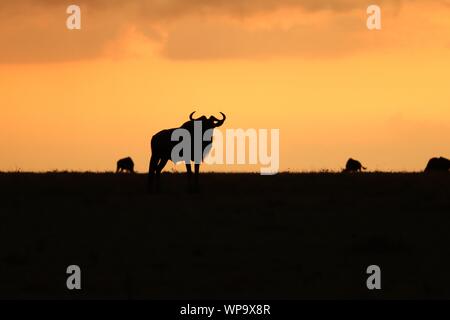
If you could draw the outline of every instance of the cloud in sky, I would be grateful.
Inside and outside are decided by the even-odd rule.
[[[270,57],[295,57],[320,58],[340,55],[350,51],[356,51],[361,47],[364,40],[358,32],[362,29],[361,20],[350,16],[341,24],[342,17],[332,18],[319,24],[315,23],[307,24],[302,23],[288,27],[274,26],[270,28],[247,28],[240,25],[232,24],[221,21],[210,20],[206,21],[191,20],[178,23],[168,34],[163,51],[164,55],[172,59],[180,60],[187,59],[195,60],[212,59],[242,58],[246,59]]]
[[[19,0],[0,2],[0,63],[38,63],[83,60],[88,60],[104,56],[109,49],[119,48],[131,30],[162,47],[161,53],[168,59],[222,59],[284,56],[291,57],[317,57],[339,55],[357,51],[373,45],[373,37],[361,36],[365,31],[365,9],[371,1],[359,0],[168,0],[86,0],[72,1],[82,7],[82,31],[70,31],[65,28],[67,3],[56,0]],[[398,0],[377,1],[386,11],[386,16],[398,11],[402,2]],[[429,3],[432,1],[417,0],[413,3]],[[286,27],[285,16],[289,16],[290,22]],[[433,3],[447,3],[443,0],[434,0]]]
[[[344,11],[362,7],[366,7],[373,2],[365,0],[129,0],[125,1],[121,0],[78,0],[71,3],[90,7],[97,10],[121,10],[129,8],[133,8],[152,18],[170,18],[182,15],[201,12],[206,13],[223,13],[235,15],[248,15],[266,11],[271,11],[282,8],[302,8],[309,11],[325,10],[340,11]],[[0,10],[4,12],[15,13],[21,14],[25,8],[34,9],[46,9],[68,5],[59,0],[17,0],[15,1],[2,1],[0,4]],[[398,4],[402,0],[379,0],[377,4]]]

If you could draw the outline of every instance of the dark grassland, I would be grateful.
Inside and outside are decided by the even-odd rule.
[[[1,173],[0,181],[0,298],[277,298],[282,299],[317,298],[450,298],[450,174],[392,173],[337,174],[329,173],[280,174],[268,177],[255,174],[205,174],[201,176],[202,192],[192,194],[187,192],[185,176],[181,174],[166,174],[162,176],[163,192],[151,195],[146,194],[146,175],[75,173]],[[66,267],[73,263],[82,268],[82,290],[77,292],[66,290]],[[382,291],[366,290],[366,267],[372,264],[380,265],[382,272]]]

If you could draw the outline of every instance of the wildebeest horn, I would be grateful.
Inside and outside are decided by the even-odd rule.
[[[225,114],[221,112],[219,113],[221,114],[223,118],[220,120],[216,119],[218,118],[213,117],[214,119],[215,120],[219,122],[216,124],[217,127],[222,125],[224,122],[226,118]]]
[[[195,111],[191,113],[189,117],[189,119],[194,121],[199,119],[194,119],[193,116],[196,111]]]
[[[215,116],[214,116],[209,117],[213,120],[218,121],[223,121],[227,118],[226,117],[221,111],[220,113],[222,114],[223,118],[222,120],[217,119]]]

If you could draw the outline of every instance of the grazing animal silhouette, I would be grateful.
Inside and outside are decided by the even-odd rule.
[[[438,157],[434,157],[429,160],[425,169],[425,172],[448,172],[450,169],[450,160],[446,158],[442,157],[436,158]]]
[[[362,170],[366,170],[367,168],[362,166],[361,162],[358,161],[351,158],[347,160],[346,167],[343,171],[346,172],[357,172]]]
[[[148,181],[149,191],[153,191],[153,180],[155,180],[157,190],[159,187],[160,174],[168,160],[172,160],[171,155],[173,149],[180,141],[172,141],[172,133],[178,129],[184,129],[188,131],[191,138],[191,161],[189,161],[185,161],[189,185],[191,185],[191,177],[192,175],[191,162],[195,162],[194,139],[198,139],[200,137],[194,137],[194,127],[196,122],[201,122],[202,148],[202,161],[204,156],[208,153],[212,145],[212,136],[210,141],[203,141],[202,137],[204,136],[205,131],[219,127],[223,124],[226,118],[225,114],[220,112],[223,118],[220,120],[213,116],[208,118],[204,115],[195,119],[193,116],[195,111],[189,115],[189,121],[185,122],[181,127],[163,130],[154,135],[151,140],[151,149],[152,153],[149,165]],[[195,170],[195,186],[198,187],[198,180],[200,163],[196,163],[194,164]]]
[[[127,157],[117,161],[117,166],[116,173],[123,172],[135,173],[134,172],[134,163],[131,157]]]

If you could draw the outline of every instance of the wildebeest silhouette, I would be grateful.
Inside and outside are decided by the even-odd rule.
[[[434,157],[429,160],[425,169],[425,172],[448,172],[450,169],[450,160],[446,158],[442,157],[436,158],[438,157]]]
[[[362,166],[361,162],[360,162],[357,160],[351,158],[347,161],[345,169],[342,171],[347,172],[357,172],[362,170],[366,170],[367,168]]]
[[[127,157],[117,161],[117,166],[116,173],[123,172],[135,173],[134,172],[134,163],[131,157]]]
[[[191,160],[192,161],[185,161],[189,185],[191,184],[192,169],[191,168],[191,162],[195,162],[194,139],[200,138],[202,141],[202,157],[201,161],[203,161],[203,156],[208,153],[212,143],[212,138],[208,141],[203,141],[202,137],[204,135],[205,131],[219,127],[224,123],[226,116],[221,111],[222,118],[220,120],[213,116],[208,118],[204,115],[198,118],[193,117],[195,111],[189,115],[189,121],[185,122],[181,127],[163,130],[154,135],[151,140],[151,151],[152,153],[149,165],[148,182],[149,191],[152,191],[154,187],[154,179],[157,190],[160,184],[159,180],[160,174],[166,164],[171,158],[172,149],[180,142],[176,141],[172,141],[172,133],[179,128],[187,130],[189,132],[191,139]],[[195,123],[199,122],[201,122],[201,137],[194,137],[194,131]],[[195,186],[198,186],[198,180],[200,163],[196,163],[194,164],[195,170]]]

